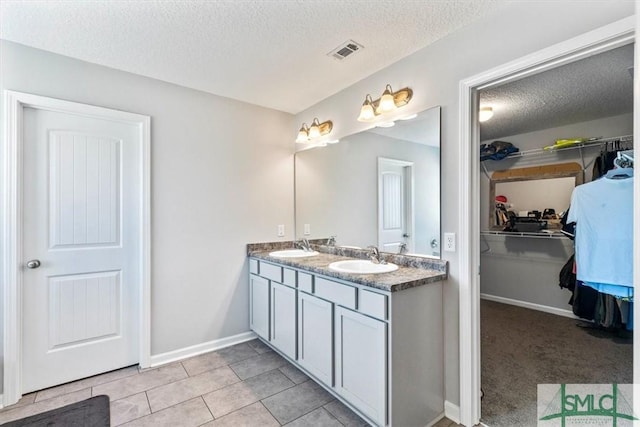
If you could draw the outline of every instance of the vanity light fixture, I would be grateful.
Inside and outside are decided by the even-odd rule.
[[[388,83],[382,95],[379,99],[373,100],[369,94],[366,95],[365,100],[362,106],[357,120],[363,122],[373,122],[378,116],[390,113],[408,104],[412,97],[413,91],[407,87],[394,92]]]
[[[318,119],[315,117],[310,127],[307,127],[306,123],[303,124],[299,131],[295,142],[300,143],[313,142],[313,140],[317,139],[330,133],[333,127],[332,121],[328,120],[324,122],[320,123]]]
[[[487,106],[485,107],[481,107],[479,111],[479,115],[478,118],[479,122],[485,122],[492,118],[494,113],[492,107]]]

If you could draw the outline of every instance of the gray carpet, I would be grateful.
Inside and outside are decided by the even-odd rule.
[[[585,329],[576,326],[581,321],[523,308],[482,300],[481,307],[482,385],[485,394],[482,403],[482,421],[491,427],[536,426],[537,384],[552,383],[586,384],[599,383],[631,384],[633,380],[633,362],[632,339],[601,330]]]

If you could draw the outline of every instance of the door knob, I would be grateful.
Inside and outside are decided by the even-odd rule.
[[[26,263],[26,266],[31,269],[34,269],[40,267],[41,263],[39,260],[35,259],[36,260],[31,260]]]

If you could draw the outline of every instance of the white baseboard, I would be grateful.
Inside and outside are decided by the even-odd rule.
[[[151,355],[151,367],[155,367],[198,355],[217,350],[244,342],[257,338],[255,333],[250,331],[236,335],[215,340],[187,347],[156,355]]]
[[[0,394],[0,408],[1,410],[4,406],[4,398],[3,394]]]
[[[518,300],[502,297],[481,293],[479,298],[483,299],[496,302],[512,305],[530,309],[544,312],[557,315],[574,319],[580,319],[579,317],[575,316],[571,310],[562,309],[554,307]]]
[[[460,422],[460,407],[450,402],[445,400],[444,404],[445,416],[449,419],[457,424],[461,423]]]

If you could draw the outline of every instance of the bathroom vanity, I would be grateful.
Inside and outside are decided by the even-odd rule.
[[[396,271],[379,274],[349,274],[329,270],[328,265],[334,262],[364,257],[364,251],[352,251],[349,258],[343,252],[320,247],[318,255],[302,258],[277,258],[269,255],[270,251],[259,245],[249,245],[250,327],[263,341],[298,367],[374,425],[383,426],[425,426],[442,415],[444,404],[442,282],[447,276],[445,261],[394,255],[391,260],[400,266]]]

